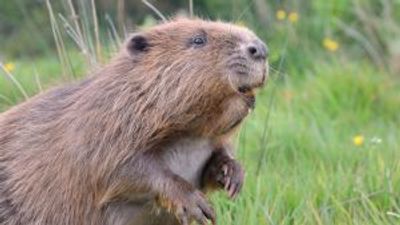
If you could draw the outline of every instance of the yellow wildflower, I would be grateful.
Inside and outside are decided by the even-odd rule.
[[[290,102],[294,96],[293,92],[292,92],[288,90],[285,91],[281,94],[283,94],[283,98],[288,102]]]
[[[276,18],[279,20],[284,20],[286,17],[286,12],[283,10],[278,10],[276,13]]]
[[[11,73],[13,72],[15,68],[15,64],[10,62],[11,63],[8,63],[4,64],[4,68],[7,73]]]
[[[361,146],[365,143],[364,142],[365,139],[363,135],[357,135],[353,137],[353,144],[356,146]]]
[[[294,23],[298,22],[299,18],[299,16],[297,12],[290,12],[288,16],[288,20],[293,23]]]
[[[334,52],[338,50],[339,46],[338,42],[337,42],[334,40],[330,38],[325,38],[323,41],[323,46],[328,50],[332,52]]]

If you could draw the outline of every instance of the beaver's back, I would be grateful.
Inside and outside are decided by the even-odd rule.
[[[68,136],[66,128],[69,122],[66,118],[70,116],[68,112],[74,103],[74,98],[70,98],[88,81],[78,84],[56,89],[32,99],[0,115],[0,224],[8,225],[53,224],[83,224],[77,220],[91,207],[81,208],[90,202],[90,198],[85,198],[89,201],[84,204],[73,201],[81,198],[80,193],[84,192],[85,187],[78,181],[84,176],[85,171],[74,172],[71,166],[79,167],[79,162],[75,160],[69,152],[69,146],[73,146],[73,140]],[[64,215],[76,215],[68,219]]]

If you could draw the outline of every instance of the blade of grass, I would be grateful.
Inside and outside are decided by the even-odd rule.
[[[189,7],[190,17],[191,17],[195,16],[193,14],[193,0],[189,0]]]
[[[167,20],[166,18],[156,7],[146,0],[142,0],[143,3],[147,6],[155,13],[159,16],[159,18],[163,20],[165,23]]]
[[[56,45],[58,54],[62,69],[63,78],[68,81],[69,76],[66,74],[70,74],[74,78],[72,66],[69,58],[68,57],[66,47],[63,40],[61,31],[59,27],[58,23],[54,14],[54,11],[50,2],[50,0],[46,0],[46,5],[49,13],[51,26],[53,35]]]
[[[39,75],[37,71],[36,67],[34,67],[34,71],[35,81],[39,90],[39,92],[43,92],[43,90],[40,79]]]
[[[95,0],[91,0],[91,5],[94,27],[95,40],[96,52],[97,61],[102,62],[101,47],[99,29],[97,13],[96,9]]]

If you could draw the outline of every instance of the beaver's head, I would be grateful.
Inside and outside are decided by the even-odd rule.
[[[186,91],[192,93],[180,93],[180,95],[194,95],[198,92],[212,91],[223,94],[236,94],[253,98],[252,90],[263,85],[267,75],[267,63],[268,51],[266,46],[253,32],[246,28],[227,23],[206,21],[198,19],[176,19],[132,35],[126,45],[126,55],[136,63],[136,73],[140,70],[150,76],[157,77],[158,81],[166,88],[170,85],[171,94],[177,90],[184,90],[182,83],[188,84]]]

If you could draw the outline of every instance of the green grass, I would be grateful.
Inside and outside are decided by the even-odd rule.
[[[26,93],[31,96],[43,90],[45,90],[53,86],[59,85],[72,79],[81,77],[84,73],[86,66],[81,55],[74,51],[68,52],[72,68],[73,73],[65,77],[62,76],[62,69],[56,55],[32,59],[21,59],[17,61],[13,61],[7,62],[14,64],[15,68],[11,75],[20,83]],[[11,80],[7,78],[4,71],[0,70],[0,111],[3,111],[17,103],[24,100],[24,97],[21,92]]]
[[[248,120],[239,137],[238,154],[247,171],[247,180],[242,194],[235,203],[230,202],[220,195],[216,196],[220,224],[357,224],[400,224],[400,141],[400,115],[397,110],[400,103],[400,86],[390,77],[377,71],[365,64],[351,64],[345,65],[332,63],[318,65],[315,70],[296,79],[296,74],[286,75],[283,82],[273,82],[260,94],[255,112]],[[363,135],[366,142],[361,146],[354,146],[352,139],[355,135]],[[273,100],[272,108],[269,103],[271,95]],[[263,146],[263,133],[267,135]],[[265,121],[269,114],[266,132]],[[382,143],[376,143],[379,138]]]

